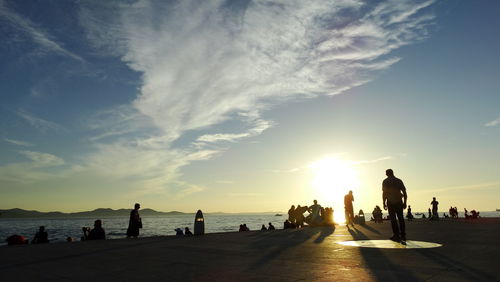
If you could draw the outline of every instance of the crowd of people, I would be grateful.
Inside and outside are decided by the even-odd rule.
[[[317,200],[313,200],[313,205],[309,206],[292,205],[288,212],[288,219],[284,223],[284,229],[293,228],[301,228],[305,226],[305,224],[312,226],[329,225],[334,224],[333,218],[333,214],[334,210],[330,207],[322,207],[318,204]],[[310,213],[306,216],[304,216],[305,211],[306,212]]]
[[[411,222],[414,218],[412,211],[411,206],[407,205],[407,199],[406,188],[401,179],[395,177],[392,169],[387,169],[386,174],[387,178],[382,183],[382,197],[384,210],[388,210],[388,215],[385,219],[390,220],[393,233],[391,240],[402,242],[406,241],[406,234],[403,210],[407,208],[406,218]],[[298,228],[302,228],[306,226],[315,226],[334,225],[333,215],[334,211],[332,207],[322,207],[315,199],[311,206],[292,205],[288,211],[288,218],[284,221],[283,229]],[[349,191],[344,197],[344,205],[346,225],[363,224],[365,223],[364,211],[360,210],[358,215],[354,215],[354,210],[353,206],[354,198],[353,192]],[[130,214],[129,222],[126,234],[126,238],[138,238],[142,226],[142,220],[139,214],[140,204],[136,203]],[[94,221],[94,228],[86,227],[82,228],[83,235],[81,241],[92,240],[102,240],[106,239],[106,233],[103,227],[102,220],[99,219]],[[48,234],[44,226],[40,226],[34,237],[31,241],[32,244],[38,244],[49,243]],[[434,196],[428,211],[428,216],[430,220],[439,220],[438,207],[439,203]],[[15,234],[7,238],[8,245],[27,244],[30,241],[23,236]],[[382,223],[384,219],[382,209],[377,204],[372,212],[371,222]],[[184,231],[180,228],[175,228],[176,236],[190,236],[194,234],[186,226]],[[480,217],[476,210],[473,210],[469,213],[464,207],[464,217],[467,219],[476,219]],[[452,218],[459,218],[457,207],[450,207],[449,214]],[[262,224],[261,230],[276,230],[270,221],[267,227]],[[241,224],[239,228],[239,232],[250,231],[246,224]],[[68,237],[67,241],[72,242],[74,238]],[[424,219],[426,214],[421,214]],[[447,218],[447,214],[442,215]],[[304,214],[308,212],[306,216]]]

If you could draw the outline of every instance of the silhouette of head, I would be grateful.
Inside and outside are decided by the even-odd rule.
[[[312,202],[316,205],[317,204],[317,200],[315,200]]]
[[[436,200],[436,197],[433,197],[433,200]]]
[[[353,192],[352,191],[351,189],[349,192],[349,193],[351,196]]]
[[[102,225],[102,221],[100,220],[95,220],[94,225],[94,227],[101,227]]]
[[[45,228],[44,226],[40,226],[39,229],[40,232],[42,232],[46,229]]]
[[[139,203],[135,203],[134,207],[135,209],[139,209],[140,208],[140,204]]]
[[[386,176],[394,176],[394,173],[392,169],[387,169],[386,172]]]

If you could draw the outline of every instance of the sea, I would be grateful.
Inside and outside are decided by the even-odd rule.
[[[48,233],[50,242],[65,242],[68,237],[74,238],[72,239],[79,241],[83,234],[82,227],[92,227],[96,218],[69,218],[56,218],[52,219],[44,218],[9,218],[0,219],[0,245],[5,245],[5,239],[11,235],[16,234],[22,235],[31,240],[38,230],[38,227],[43,225]],[[205,233],[234,232],[239,230],[239,224],[246,224],[250,230],[260,230],[263,223],[267,226],[270,221],[277,229],[283,228],[283,222],[288,218],[285,212],[281,217],[274,214],[265,213],[267,214],[205,214]],[[140,231],[140,237],[166,236],[175,235],[175,229],[189,227],[193,232],[194,220],[194,214],[183,214],[185,215],[150,216],[142,217],[143,227]],[[103,222],[103,227],[106,232],[107,239],[117,239],[126,237],[126,232],[128,225],[129,218],[128,217],[104,217],[100,218]],[[500,211],[484,211],[480,212],[480,217],[500,217]]]

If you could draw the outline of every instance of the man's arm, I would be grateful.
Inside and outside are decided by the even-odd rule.
[[[384,210],[387,210],[387,206],[386,202],[387,198],[386,193],[384,188],[383,191],[383,196],[382,194],[383,206]]]

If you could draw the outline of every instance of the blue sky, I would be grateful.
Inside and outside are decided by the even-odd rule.
[[[389,166],[406,182],[412,206],[417,210],[426,210],[433,196],[438,196],[444,211],[449,205],[486,210],[498,209],[500,158],[500,69],[499,4],[495,1],[343,1],[180,1],[43,1],[0,1],[0,189],[0,208],[20,207],[29,209],[74,211],[103,207],[122,208],[140,201],[143,207],[190,212],[196,210],[237,212],[286,210],[291,204],[307,204],[317,197],[321,203],[341,210],[341,196],[351,189],[355,191],[355,207],[370,209],[381,202],[380,185]],[[339,183],[341,167],[330,167],[330,183],[317,186],[318,171],[310,165],[324,159],[335,159],[355,173],[355,181]]]

